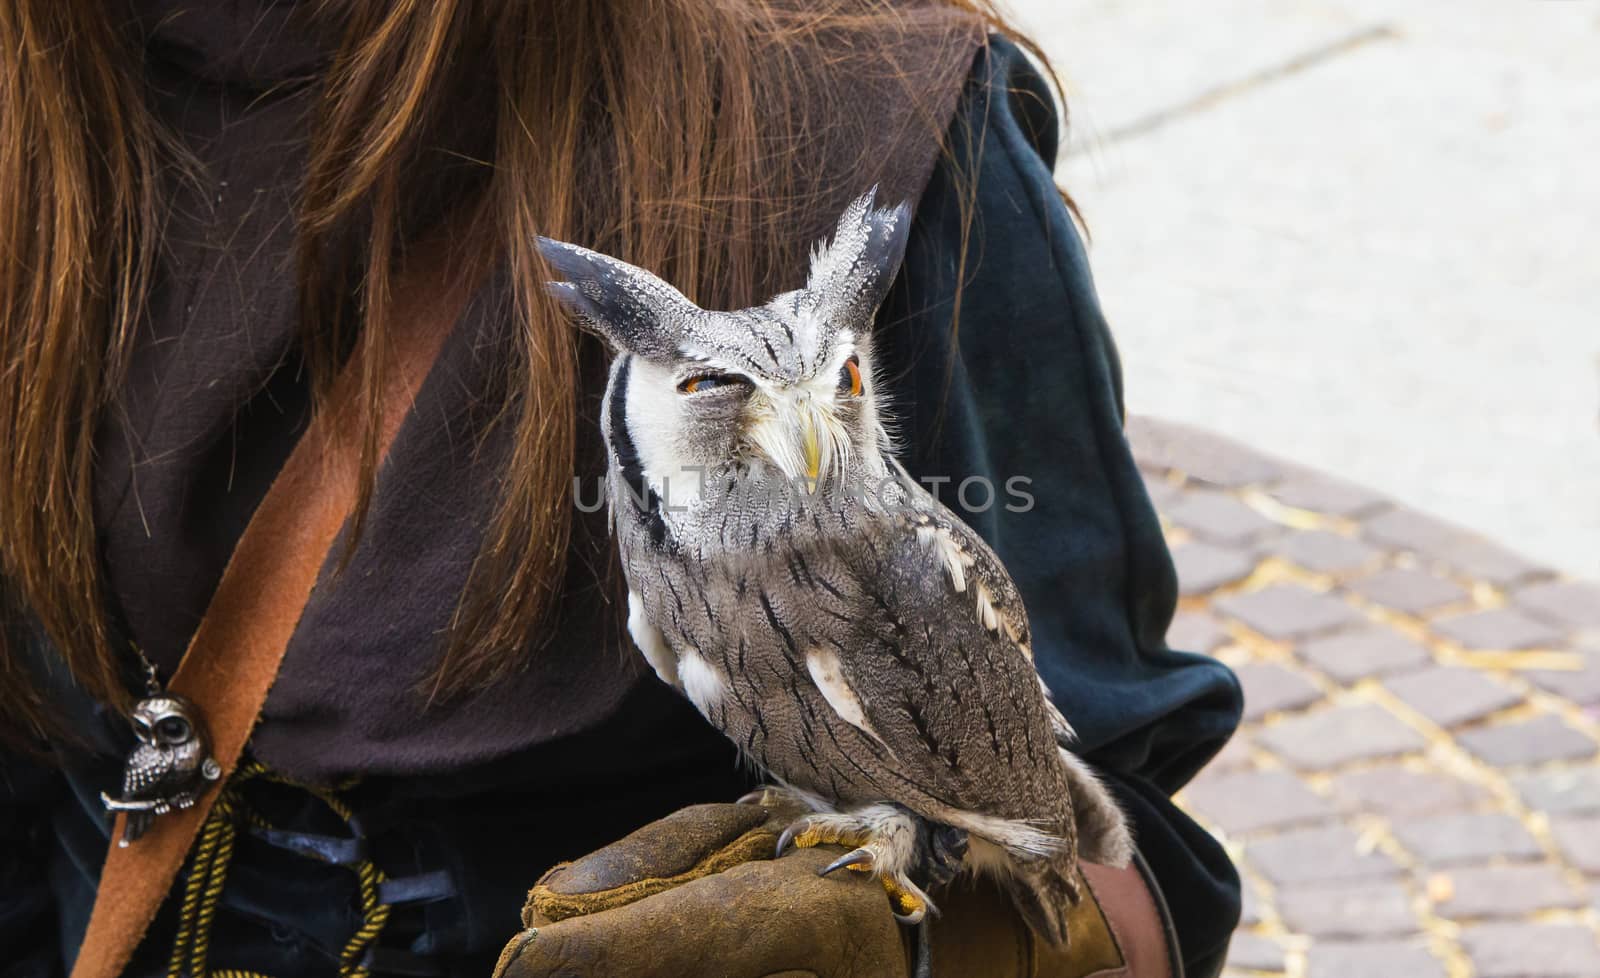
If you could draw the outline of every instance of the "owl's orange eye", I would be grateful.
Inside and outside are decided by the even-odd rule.
[[[839,382],[839,390],[853,396],[860,396],[863,390],[863,383],[857,356],[852,355],[845,362],[841,371]]]

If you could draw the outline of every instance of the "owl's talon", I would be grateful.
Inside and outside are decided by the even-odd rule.
[[[918,865],[918,853],[927,847],[920,841],[926,831],[919,819],[904,809],[890,805],[874,805],[844,813],[818,813],[798,819],[786,828],[779,839],[779,854],[793,845],[804,849],[828,843],[855,847],[819,871],[819,876],[828,876],[843,868],[877,877],[889,899],[891,910],[896,919],[908,925],[918,924],[927,916],[931,903],[922,889],[912,882],[908,874]]]
[[[803,811],[812,809],[813,805],[804,797],[792,790],[779,785],[762,785],[740,797],[736,803],[776,808],[795,808]]]
[[[822,811],[816,798],[782,785],[765,783],[737,799],[737,804],[752,805],[780,811],[811,812]]]
[[[776,845],[775,858],[781,857],[793,842],[804,820],[800,822],[790,824],[780,835]]]
[[[861,872],[871,872],[877,859],[872,852],[865,848],[857,848],[834,861],[819,871],[818,875],[825,877],[838,870],[846,868]]]
[[[922,922],[930,908],[930,903],[924,894],[906,878],[884,875],[880,880],[890,900],[893,914],[897,920],[906,925],[915,925]]]
[[[905,914],[897,913],[892,914],[896,920],[905,925],[910,926],[914,926],[921,923],[926,918],[926,905],[922,905],[917,907],[913,912]]]

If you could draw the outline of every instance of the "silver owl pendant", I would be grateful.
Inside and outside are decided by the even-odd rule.
[[[196,706],[182,695],[156,691],[137,702],[130,718],[137,742],[125,762],[121,798],[113,798],[102,791],[101,798],[108,813],[125,812],[127,816],[119,846],[125,847],[143,836],[156,816],[191,807],[210,784],[220,779],[223,770],[211,753],[209,737]]]

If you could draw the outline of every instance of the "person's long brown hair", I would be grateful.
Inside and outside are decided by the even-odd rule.
[[[320,391],[353,346],[382,347],[389,308],[389,283],[416,236],[449,215],[466,215],[510,273],[521,327],[501,421],[514,427],[502,498],[473,569],[432,692],[446,696],[493,682],[526,658],[529,640],[563,587],[572,514],[569,496],[578,432],[576,335],[542,290],[535,234],[582,241],[663,273],[698,298],[734,306],[760,299],[779,269],[799,268],[808,240],[794,240],[792,217],[816,190],[805,145],[837,124],[799,77],[805,58],[837,57],[905,24],[907,4],[892,0],[339,0],[319,12],[341,39],[322,79],[298,221],[305,350]],[[97,0],[11,0],[0,4],[0,298],[0,583],[8,610],[36,619],[80,689],[103,702],[127,705],[127,665],[108,631],[92,507],[94,424],[118,393],[159,241],[163,213],[156,175],[175,161],[147,107],[137,44],[116,30]],[[0,649],[0,739],[20,746],[57,733],[33,675],[13,649]],[[984,0],[943,0],[992,29],[1005,27]],[[375,480],[375,434],[368,442],[358,528]],[[363,387],[375,407],[382,378],[372,372]]]

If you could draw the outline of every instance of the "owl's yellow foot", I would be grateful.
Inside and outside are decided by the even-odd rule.
[[[934,908],[926,893],[910,879],[909,873],[918,866],[921,853],[919,819],[904,810],[890,805],[872,805],[849,813],[818,813],[803,817],[788,827],[779,838],[777,850],[779,856],[792,845],[803,849],[831,843],[855,848],[822,869],[819,874],[825,876],[842,869],[874,875],[884,888],[895,916],[905,924],[917,924]]]

